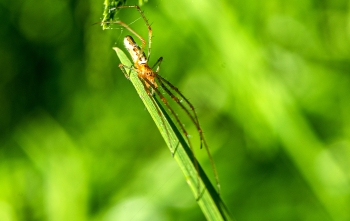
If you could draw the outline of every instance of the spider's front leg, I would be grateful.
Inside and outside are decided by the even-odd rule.
[[[121,64],[119,64],[119,67],[127,79],[130,80],[130,74],[132,70],[136,70],[132,67],[131,67]],[[129,69],[130,70],[128,74],[125,69]]]
[[[154,65],[153,64],[152,70],[156,67],[157,67],[156,72],[155,70],[156,74],[158,74],[162,60],[163,60],[163,57],[160,57]]]
[[[141,11],[140,7],[135,5],[136,6],[120,6],[116,8],[134,8],[138,10],[138,11],[141,15],[148,29],[148,59],[149,59],[151,54],[152,36],[152,30],[151,26],[148,21],[142,10]],[[142,42],[141,52],[143,52],[145,48],[146,42],[143,38],[132,29],[126,24],[120,21],[115,22],[118,23],[126,28],[141,40]]]

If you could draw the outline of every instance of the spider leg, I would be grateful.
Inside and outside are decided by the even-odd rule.
[[[158,73],[160,68],[160,65],[163,59],[163,57],[160,57],[154,65],[152,66],[152,70],[155,69],[153,68],[157,66],[157,70],[154,72]]]
[[[157,69],[155,73],[154,71],[156,77],[157,75],[158,71],[159,72],[161,61],[162,63],[163,57],[160,57],[154,65],[153,65],[151,69],[153,70],[155,66],[156,67],[157,65]]]
[[[148,87],[146,85],[142,78],[139,78],[143,85],[149,97],[157,111],[160,118],[165,129],[170,147],[172,156],[174,156],[175,150],[172,146],[170,135],[166,125],[164,119],[166,119],[165,117],[154,100],[153,95],[152,97],[153,93],[154,92],[150,92]]]
[[[186,113],[190,118],[193,123],[194,123],[196,127],[199,132],[200,138],[202,144],[203,136],[202,131],[199,124],[196,114],[192,115],[188,109],[182,104],[177,96],[175,96],[163,82],[163,78],[158,75],[156,75],[156,77],[161,86],[166,92]],[[185,98],[184,98],[184,99],[188,100]],[[171,88],[173,89],[172,86]],[[177,92],[176,89],[175,91]]]
[[[188,104],[192,111],[194,116],[195,122],[197,122],[199,124],[198,118],[194,107],[185,96],[181,93],[179,89],[172,84],[167,80],[161,76],[159,75],[157,75],[157,77],[160,81],[164,82],[173,90],[178,94],[179,94],[182,99]]]
[[[136,71],[133,67],[131,67],[121,64],[119,64],[119,67],[127,79],[130,80],[130,71],[128,75],[128,72],[127,74],[125,69],[129,69],[131,72],[131,70],[135,70]]]
[[[116,8],[136,8],[141,15],[148,29],[148,60],[149,60],[151,53],[152,35],[152,30],[150,25],[142,10],[141,10],[139,6],[135,5],[133,6],[121,6]],[[130,28],[130,27],[123,23],[124,24],[121,24],[122,22],[118,24],[120,24],[126,28],[141,40],[142,42],[141,55],[144,50],[145,46],[145,42],[143,38]]]
[[[198,176],[197,177],[198,187],[197,185],[198,191],[198,195],[200,192],[200,181],[199,177],[200,177],[198,165],[198,163],[195,156],[194,150],[191,144],[189,137],[189,135],[178,117],[175,112],[168,103],[168,102],[162,94],[157,87],[156,87],[146,78],[144,78],[144,81],[149,84],[156,93],[160,98],[164,104],[170,111],[172,115],[173,116],[180,127],[184,135],[187,142],[192,153],[193,160],[197,173]]]
[[[136,32],[126,24],[124,22],[120,21],[114,21],[110,22],[104,22],[102,23],[111,24],[118,24],[122,26],[128,30],[138,38],[141,40],[142,44],[141,49],[141,53],[139,54],[142,54],[146,45],[146,41]],[[150,51],[149,52],[150,54]]]
[[[202,140],[203,142],[207,153],[210,160],[211,165],[214,173],[214,176],[215,178],[218,191],[219,196],[221,191],[221,186],[220,184],[218,175],[216,167],[211,154],[208,146],[204,138],[204,137],[203,135]]]
[[[160,57],[157,62],[153,65],[152,69],[157,66],[157,69],[155,73],[155,78],[157,78],[161,86],[170,96],[176,103],[181,106],[181,107],[187,114],[191,119],[192,121],[196,126],[200,134],[201,142],[203,137],[201,127],[200,129],[199,123],[195,110],[193,106],[182,94],[179,90],[179,89],[174,86],[168,81],[164,79],[164,78],[157,74],[159,72],[161,61],[162,63],[163,57]],[[194,116],[194,118],[188,110],[172,92],[167,88],[163,82],[163,81],[168,85],[182,97],[190,107],[192,109]]]
[[[191,109],[194,115],[194,120],[192,116],[191,119],[196,126],[200,134],[202,134],[202,131],[199,125],[199,123],[197,115],[194,107],[184,95],[180,92],[178,88],[173,85],[168,81],[158,74],[163,57],[160,57],[157,62],[153,65],[152,69],[158,65],[156,72],[156,77],[161,83],[165,82],[168,86],[178,94],[179,94],[182,99],[184,99]],[[167,91],[172,98],[174,97],[178,100],[175,96],[171,95],[172,93],[166,88]],[[175,100],[181,106],[185,109],[182,104]],[[184,111],[188,112],[187,110]],[[164,88],[166,86],[162,87]],[[190,114],[189,114],[190,116],[192,115]],[[203,137],[202,135],[201,138]],[[161,84],[163,85],[165,84]]]
[[[185,111],[192,121],[196,127],[199,133],[201,144],[201,149],[203,143],[207,153],[210,160],[211,166],[212,166],[218,190],[219,194],[220,192],[220,184],[216,168],[211,154],[208,146],[204,137],[203,132],[200,126],[196,112],[194,108],[194,107],[184,95],[180,92],[178,88],[173,85],[168,81],[164,79],[164,78],[157,74],[156,77],[161,86],[177,104]],[[185,101],[190,107],[192,111],[194,116],[192,116],[188,110],[172,92],[167,88],[163,82],[164,82],[173,90],[178,94],[179,94],[181,98],[185,100]]]
[[[160,81],[158,77],[158,81],[160,85],[171,98],[183,109],[190,118],[191,120],[195,125],[198,131],[202,131],[201,130],[197,128],[200,128],[198,122],[196,122],[196,121],[187,108],[180,102],[179,98],[172,93],[161,80]],[[200,137],[200,140],[202,144],[203,137],[201,133],[199,133]],[[156,77],[158,76],[157,74]]]

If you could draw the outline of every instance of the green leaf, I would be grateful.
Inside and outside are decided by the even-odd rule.
[[[185,176],[185,178],[207,220],[232,220],[226,207],[198,162],[198,168],[200,176],[198,179],[196,167],[194,162],[197,161],[193,156],[193,155],[182,135],[169,116],[157,99],[148,95],[141,81],[138,77],[136,72],[132,70],[126,70],[129,74],[130,80],[157,126],[161,134],[174,157]],[[116,52],[122,64],[131,68],[132,63],[121,49],[115,47],[113,48]],[[200,188],[200,194],[197,193]],[[198,181],[199,183],[199,189],[198,186]]]

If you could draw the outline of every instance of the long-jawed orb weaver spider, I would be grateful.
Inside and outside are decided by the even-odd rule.
[[[135,8],[141,15],[148,29],[148,52],[146,57],[145,53],[146,41],[130,27],[122,21],[107,22],[110,23],[115,23],[124,27],[137,37],[142,43],[140,48],[131,36],[126,36],[124,39],[124,44],[131,56],[134,64],[130,67],[120,64],[119,66],[125,76],[129,79],[126,69],[135,71],[138,75],[138,77],[141,81],[147,93],[151,97],[152,103],[156,103],[153,99],[154,92],[160,98],[163,103],[169,110],[172,116],[180,127],[183,134],[188,145],[191,150],[194,159],[195,159],[194,151],[190,141],[189,136],[184,126],[175,112],[159,89],[160,88],[166,92],[184,111],[188,116],[195,126],[198,132],[200,140],[200,148],[204,146],[209,157],[213,170],[218,190],[220,193],[220,185],[215,165],[199,123],[197,115],[194,107],[184,95],[180,92],[178,88],[173,85],[168,81],[158,74],[160,69],[160,65],[163,59],[161,56],[151,68],[148,64],[151,55],[152,33],[152,29],[142,10],[137,6],[121,6],[114,9],[129,8]],[[198,177],[200,177],[197,160],[194,160],[194,162],[197,172]],[[159,109],[157,111],[161,119],[165,118]],[[190,108],[185,107],[180,98],[184,100],[189,107]]]

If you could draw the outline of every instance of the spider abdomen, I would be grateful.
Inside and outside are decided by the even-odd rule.
[[[124,44],[126,48],[130,54],[134,63],[141,64],[147,64],[147,58],[143,51],[142,53],[140,48],[131,36],[126,36],[124,39]]]

